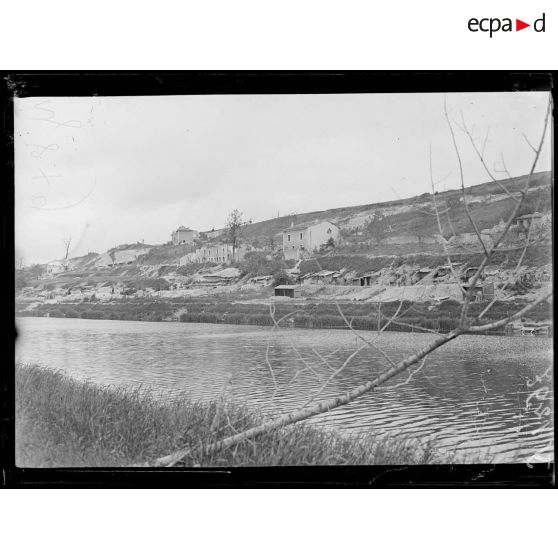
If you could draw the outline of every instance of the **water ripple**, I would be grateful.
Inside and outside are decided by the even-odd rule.
[[[226,326],[214,324],[163,323],[37,318],[22,318],[17,321],[19,332],[16,354],[21,361],[35,362],[62,369],[79,378],[112,385],[143,385],[162,392],[169,398],[184,397],[205,400],[218,398],[231,372],[232,378],[229,396],[263,410],[269,416],[296,409],[308,400],[331,373],[314,351],[320,353],[334,368],[339,367],[355,347],[355,338],[348,332],[336,330],[282,330],[272,339],[269,354],[279,388],[275,398],[270,398],[275,386],[264,359],[271,329],[257,326]],[[527,458],[553,444],[553,423],[536,412],[540,404],[553,408],[551,380],[530,389],[527,382],[543,372],[552,361],[552,345],[550,339],[463,336],[429,356],[423,371],[407,384],[390,390],[401,378],[394,379],[380,390],[369,393],[346,406],[313,418],[309,422],[351,433],[369,431],[384,434],[399,433],[426,439],[435,437],[438,448],[456,449],[458,459],[492,459],[503,462]],[[378,353],[368,350],[360,353],[346,370],[332,381],[320,398],[337,395],[378,375],[387,367],[386,360]],[[399,359],[424,346],[432,339],[430,335],[418,334],[364,332],[393,359]],[[545,400],[528,399],[537,387],[548,387]]]

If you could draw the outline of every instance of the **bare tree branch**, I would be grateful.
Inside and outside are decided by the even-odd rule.
[[[508,190],[508,189],[502,182],[497,179],[489,169],[484,158],[484,150],[486,143],[486,139],[481,153],[478,148],[471,133],[468,128],[462,114],[463,124],[463,128],[464,132],[468,137],[475,152],[488,175],[494,183],[495,182],[510,198],[516,199],[516,196]],[[487,132],[487,138],[488,136],[488,130]]]
[[[522,135],[526,142],[532,150],[533,150],[536,154],[537,150],[531,143],[527,137],[525,133],[522,133]]]
[[[487,129],[484,142],[483,143],[481,154],[482,157],[484,157],[485,150],[489,136],[490,126],[488,126]]]
[[[511,316],[487,324],[476,326],[470,326],[467,328],[467,332],[475,333],[484,332],[504,326],[520,318],[541,303],[549,299],[554,294],[550,291],[542,294],[533,301]]]
[[[547,109],[542,133],[528,177],[518,198],[510,195],[517,202],[512,213],[491,248],[487,249],[469,210],[465,190],[462,163],[453,128],[448,115],[446,102],[444,100],[444,112],[450,131],[459,167],[463,200],[468,217],[475,231],[483,249],[484,255],[480,265],[469,283],[469,290],[465,295],[458,326],[446,335],[440,335],[420,350],[394,364],[383,351],[353,329],[352,320],[347,319],[337,301],[336,306],[345,323],[356,340],[357,346],[339,367],[335,368],[317,351],[313,349],[314,353],[331,373],[315,394],[300,408],[265,421],[259,425],[241,432],[230,426],[234,434],[219,441],[210,443],[203,448],[204,454],[210,454],[230,448],[241,442],[252,441],[259,435],[273,431],[348,404],[364,394],[377,388],[418,363],[418,367],[410,371],[406,380],[390,387],[395,388],[409,382],[425,365],[426,357],[444,345],[466,333],[482,333],[499,328],[524,316],[538,305],[552,298],[552,291],[542,293],[534,300],[510,316],[484,324],[478,324],[478,320],[486,315],[488,308],[482,311],[476,321],[467,320],[472,291],[517,216],[530,186],[531,180],[542,150],[550,113],[550,101]],[[341,394],[316,403],[315,399],[319,397],[334,378],[341,373],[356,356],[368,346],[378,350],[392,365],[373,379],[365,382]],[[155,460],[153,466],[172,466],[184,459],[191,453],[190,448],[186,447]],[[393,315],[384,326],[380,327],[382,317],[381,299],[378,299],[378,334],[392,323],[397,323],[403,304],[402,300]],[[273,332],[286,316],[276,320],[274,307],[270,311],[274,323]],[[432,171],[432,165],[430,157],[431,180],[435,209],[437,209]],[[481,152],[476,148],[477,156],[483,159],[488,135],[488,131]],[[529,238],[516,267],[517,272],[529,243]],[[312,368],[293,345],[301,361],[312,370]],[[472,136],[464,123],[462,128],[474,144]],[[441,231],[440,214],[437,210],[438,227]],[[268,354],[266,354],[267,366],[272,369]],[[453,266],[448,250],[447,255],[451,266]],[[363,345],[358,345],[359,340],[365,341]],[[297,309],[289,315],[301,312]],[[318,379],[321,376],[314,371]]]
[[[291,316],[295,315],[299,313],[305,314],[306,312],[303,310],[299,309],[289,313],[282,317],[278,320],[275,320],[274,309],[272,314],[271,311],[271,307],[275,308],[272,302],[270,306],[270,311],[272,319],[274,323],[273,327],[272,332],[279,327],[280,322]],[[317,372],[309,365],[293,342],[289,341],[290,346],[297,355],[299,359],[305,364],[305,368],[299,371],[297,374],[307,369],[313,373],[320,381],[321,379]],[[268,340],[268,344],[266,348],[266,361],[270,370],[272,376],[276,386],[277,386],[276,380],[268,357],[269,351],[269,341],[271,338],[271,334]]]
[[[432,192],[433,203],[435,210],[436,218],[438,226],[439,233],[442,238],[444,237],[443,233],[443,229],[441,224],[440,215],[438,211],[436,199],[436,195],[434,185],[432,165],[432,151],[430,145],[429,152],[429,164],[430,176]],[[450,268],[451,273],[463,294],[466,293],[461,285],[460,279],[457,275],[454,268],[449,252],[446,242],[442,242],[447,261]],[[448,221],[449,219],[449,213],[448,215]]]
[[[410,371],[406,380],[403,381],[391,386],[384,386],[377,389],[379,390],[395,389],[403,386],[408,384],[413,379],[416,374],[422,370],[426,362],[427,358],[428,357],[424,357],[422,361],[418,367]]]
[[[489,303],[481,312],[476,319],[477,324],[490,309],[495,303],[503,293],[511,281],[511,277],[517,277],[520,268],[528,247],[530,246],[529,240],[531,233],[532,228],[529,228],[528,235],[524,247],[513,272],[506,280],[502,286],[498,290],[494,297]]]
[[[461,334],[462,330],[456,330],[446,336],[436,340],[420,351],[401,361],[395,366],[382,373],[375,379],[367,382],[351,390],[344,395],[331,398],[315,405],[284,414],[279,417],[247,430],[240,434],[229,437],[221,441],[208,445],[205,449],[207,454],[224,450],[240,442],[303,420],[347,404],[385,382],[414,364],[439,347],[447,343]],[[176,451],[169,455],[158,459],[154,462],[154,466],[172,466],[182,460],[190,451],[190,447]]]
[[[72,240],[71,236],[67,237],[69,238],[63,239],[63,243],[65,247],[65,253],[64,260],[67,260],[68,258],[69,251]]]
[[[513,211],[500,234],[494,243],[490,251],[486,254],[473,278],[471,279],[469,292],[466,297],[462,309],[460,322],[463,326],[466,318],[471,298],[472,291],[483,271],[498,247],[505,237],[515,219],[518,215],[525,197],[530,187],[532,177],[539,159],[546,134],[551,106],[551,99],[549,98],[543,128],[538,147],[523,189]]]
[[[349,356],[344,362],[341,367],[334,371],[334,373],[322,384],[320,388],[301,408],[304,408],[322,394],[325,389],[329,384],[332,380],[345,370],[347,366],[365,347],[365,345],[362,345],[354,351]]]
[[[482,239],[482,237],[474,220],[472,217],[466,197],[463,169],[460,153],[457,144],[454,131],[448,115],[446,98],[444,98],[444,112],[451,136],[458,163],[463,201],[466,213],[468,217],[469,221],[473,228],[483,250],[486,256],[488,253],[487,249]]]

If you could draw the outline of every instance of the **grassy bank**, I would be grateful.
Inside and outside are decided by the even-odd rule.
[[[348,438],[321,429],[300,424],[241,443],[231,449],[210,455],[203,450],[205,445],[262,422],[262,415],[238,405],[184,401],[170,402],[159,399],[147,391],[118,389],[77,382],[58,372],[35,365],[17,364],[16,369],[16,462],[18,467],[71,467],[128,466],[168,454],[187,444],[193,451],[181,466],[220,466],[330,465],[408,464],[427,463],[440,460],[431,444],[425,447],[413,440],[376,438],[372,435]]]
[[[184,299],[179,301],[150,301],[132,300],[123,302],[71,303],[43,304],[31,310],[18,310],[18,315],[23,316],[144,321],[155,321],[178,320],[185,322],[269,326],[273,325],[268,306],[263,304],[250,303],[236,304],[232,301],[215,299],[195,300]],[[433,307],[427,302],[403,302],[397,321],[389,324],[387,331],[420,332],[422,327],[447,333],[458,325],[462,305],[458,301],[448,300]],[[298,313],[281,325],[304,328],[348,328],[333,302],[309,302],[302,304],[276,303],[276,320],[298,308]],[[342,311],[355,329],[374,331],[384,326],[399,307],[399,302],[383,303],[380,310],[382,315],[378,317],[378,305],[370,303],[347,303],[340,303]],[[498,320],[512,315],[524,306],[525,302],[516,300],[496,302],[485,317],[486,321]],[[527,320],[537,322],[551,319],[551,308],[549,304],[540,304],[526,315]],[[470,308],[471,315],[478,314],[487,303],[471,303]],[[505,329],[501,328],[490,333],[503,334]]]

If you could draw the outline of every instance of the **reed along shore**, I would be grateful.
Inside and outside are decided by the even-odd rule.
[[[166,400],[145,389],[125,389],[77,381],[58,371],[37,365],[18,363],[16,367],[16,466],[21,467],[107,467],[130,466],[151,461],[186,446],[191,448],[191,454],[176,466],[191,467],[227,467],[260,466],[417,464],[452,462],[453,456],[439,454],[432,443],[421,443],[417,440],[379,437],[372,434],[349,437],[317,427],[300,424],[262,435],[254,440],[242,442],[227,450],[211,454],[204,451],[207,445],[261,423],[263,417],[259,412],[231,402],[198,402],[187,400]]]

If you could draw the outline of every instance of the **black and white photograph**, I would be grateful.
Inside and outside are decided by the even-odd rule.
[[[550,90],[452,91],[249,93],[66,95],[13,94],[15,277],[15,466],[23,469],[136,468],[224,469],[300,467],[523,465],[525,470],[554,464],[554,417],[552,288],[553,108]]]

